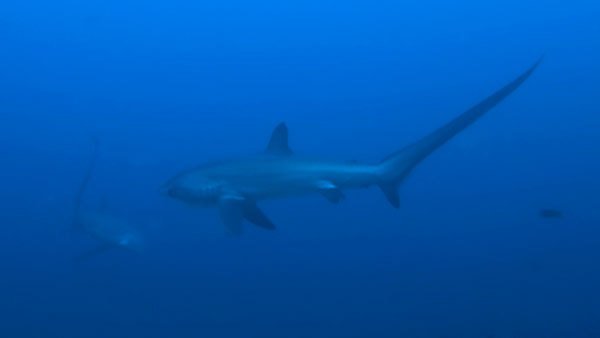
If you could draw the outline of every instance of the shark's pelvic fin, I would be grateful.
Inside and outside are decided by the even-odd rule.
[[[273,131],[270,140],[266,149],[266,153],[271,155],[284,156],[289,156],[293,154],[292,150],[289,148],[288,137],[288,129],[285,123],[281,122]]]
[[[324,197],[332,203],[337,204],[346,197],[341,190],[333,182],[325,180],[317,181],[317,186]]]
[[[391,155],[384,159],[379,166],[379,171],[381,176],[381,180],[379,184],[389,202],[395,207],[399,207],[399,201],[397,191],[399,185],[419,163],[444,144],[465,129],[506,98],[524,83],[541,63],[542,59],[540,59],[527,70],[512,81],[440,128],[431,133],[418,141]]]

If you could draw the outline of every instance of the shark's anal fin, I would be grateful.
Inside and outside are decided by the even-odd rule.
[[[219,200],[219,211],[221,219],[225,227],[228,234],[235,236],[241,235],[243,231],[242,227],[243,217],[242,208],[243,198],[238,198],[238,196],[230,195],[224,195]]]
[[[219,209],[221,218],[229,234],[234,235],[241,235],[243,231],[242,225],[244,219],[259,227],[270,230],[274,230],[275,226],[267,216],[259,209],[254,200],[245,199],[243,196],[228,193],[219,199]]]
[[[345,197],[345,196],[341,190],[337,189],[336,190],[322,191],[321,192],[322,195],[330,202],[334,204],[337,204],[341,202]]]
[[[317,181],[317,186],[319,189],[321,194],[328,200],[332,203],[337,204],[346,197],[344,194],[333,182],[327,180]]]
[[[285,123],[279,123],[273,131],[270,140],[266,149],[266,153],[271,155],[284,156],[289,156],[293,154],[292,150],[289,148],[288,137],[288,129]]]

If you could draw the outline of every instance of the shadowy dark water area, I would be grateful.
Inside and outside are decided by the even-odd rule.
[[[600,337],[600,208],[599,106],[600,77],[599,5],[591,1],[458,1],[352,2],[332,1],[252,2],[144,1],[29,1],[0,3],[0,143],[2,188],[0,192],[0,337]],[[284,120],[289,128],[290,144],[296,153],[346,161],[373,163],[432,131],[516,77],[543,54],[544,62],[525,84],[482,119],[423,162],[400,186],[401,209],[392,209],[378,189],[351,190],[338,206],[317,195],[261,201],[260,206],[277,226],[276,232],[245,224],[243,237],[227,236],[216,209],[191,207],[160,194],[161,185],[180,171],[206,162],[262,152],[275,125]],[[74,259],[99,243],[71,229],[76,191],[91,158],[90,137],[101,139],[98,161],[82,203],[85,210],[107,209],[143,230],[146,240],[141,254],[114,249],[80,264]],[[563,217],[539,217],[544,209],[557,210]]]

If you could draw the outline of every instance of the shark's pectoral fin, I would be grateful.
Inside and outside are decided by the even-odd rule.
[[[219,200],[219,211],[221,219],[225,226],[227,232],[231,235],[241,235],[243,231],[242,227],[243,217],[242,204],[244,200],[239,198],[227,195],[228,196],[222,196]]]
[[[285,156],[289,156],[293,154],[293,153],[289,146],[288,139],[288,131],[287,127],[284,123],[280,123],[273,131],[268,145],[266,151],[269,155]]]
[[[400,206],[400,202],[397,184],[391,183],[387,183],[389,184],[380,184],[379,186],[389,203],[395,208],[399,208]]]
[[[344,193],[332,182],[327,180],[323,180],[316,183],[319,189],[321,194],[328,200],[332,203],[336,204],[345,198]]]
[[[247,199],[240,195],[233,193],[229,193],[222,196],[219,200],[219,209],[221,218],[229,234],[234,235],[239,235],[243,232],[242,225],[244,219],[248,220],[251,223],[262,228],[271,230],[275,229],[275,226],[265,214],[259,209],[254,200]]]
[[[246,201],[243,206],[243,216],[251,223],[262,228],[270,230],[275,230],[275,225],[271,221],[264,213],[262,210],[260,210],[254,201]]]

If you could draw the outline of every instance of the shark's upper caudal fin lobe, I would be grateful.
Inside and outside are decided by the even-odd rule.
[[[515,79],[500,89],[443,126],[418,141],[391,155],[384,159],[379,166],[379,170],[381,177],[380,186],[389,202],[395,207],[399,207],[399,202],[397,188],[404,178],[423,160],[448,141],[473,123],[512,93],[529,78],[542,61],[541,57],[535,64]]]
[[[292,155],[293,153],[289,146],[288,139],[288,129],[285,123],[282,122],[276,126],[276,127],[273,131],[267,147],[265,152],[271,155],[286,156]]]
[[[81,209],[83,197],[90,180],[93,172],[95,168],[98,155],[98,140],[96,137],[92,137],[92,157],[76,195],[75,202],[72,228],[76,230],[80,226],[79,222],[81,214]]]

